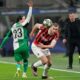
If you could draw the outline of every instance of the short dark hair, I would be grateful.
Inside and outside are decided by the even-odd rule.
[[[52,24],[56,27],[59,27],[59,24],[55,22],[55,23]]]
[[[16,20],[16,22],[20,22],[18,21],[22,19],[22,17],[23,16],[19,15]]]

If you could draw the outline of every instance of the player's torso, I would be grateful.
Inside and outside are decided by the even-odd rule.
[[[42,29],[44,30],[40,30],[36,36],[36,37],[34,41],[35,45],[36,44],[42,43],[46,45],[50,44],[53,39],[54,39],[56,35],[55,34],[53,35],[49,35],[48,33],[48,29]]]
[[[27,35],[27,30],[24,28],[23,27],[20,23],[15,23],[11,29],[13,38],[13,45],[14,49],[20,48],[19,47],[20,45],[26,42],[27,45],[28,36]]]

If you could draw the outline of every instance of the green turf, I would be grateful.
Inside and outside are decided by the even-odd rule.
[[[24,79],[23,79],[20,77],[21,78],[15,77],[16,68],[15,64],[10,64],[10,63],[6,64],[4,63],[0,63],[0,80],[26,80]],[[80,73],[70,72],[63,71],[53,70],[51,69],[49,72],[49,76],[51,76],[55,79],[52,80],[80,80]],[[52,68],[63,69],[68,70],[66,69],[67,65],[67,58],[63,57],[63,54],[57,54],[59,55],[54,54],[53,56],[52,54],[52,60],[53,64]],[[38,75],[39,73],[38,77],[34,77],[32,74],[31,69],[29,66],[27,73],[27,77],[28,76],[27,80],[41,80],[41,77],[42,71],[44,69],[40,68],[38,70]],[[75,71],[80,72],[80,66],[78,62],[78,56],[76,53],[74,56],[74,60],[73,69],[69,71]],[[13,63],[14,62],[15,62],[13,57],[3,57],[5,58],[0,57],[0,61],[4,61]],[[31,55],[29,59],[29,63],[31,64],[37,60],[37,58],[32,55]]]

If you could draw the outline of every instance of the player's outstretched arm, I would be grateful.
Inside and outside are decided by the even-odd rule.
[[[28,22],[29,24],[32,14],[32,8],[33,4],[32,0],[30,0],[27,4],[29,7],[29,9],[26,19],[22,24],[24,27]]]
[[[42,24],[36,23],[33,27],[30,34],[30,37],[33,37],[35,32],[39,29],[41,28],[39,27],[43,25]]]
[[[0,46],[1,49],[5,44],[11,35],[12,34],[11,31],[9,31],[6,36],[3,40]]]

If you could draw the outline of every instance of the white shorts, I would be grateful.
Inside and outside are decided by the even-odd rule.
[[[50,52],[49,49],[42,49],[38,47],[33,43],[32,43],[31,47],[34,54],[35,55],[39,58],[43,56],[47,56],[52,54]]]

